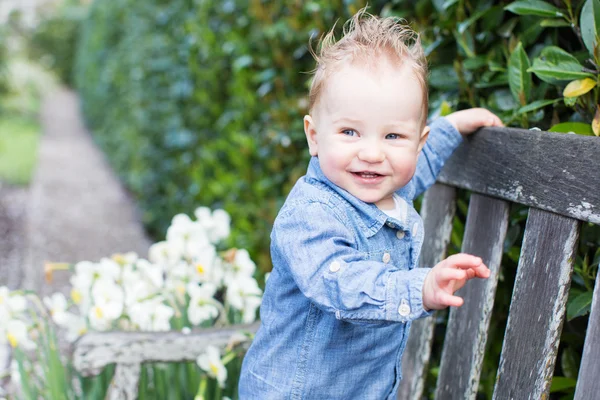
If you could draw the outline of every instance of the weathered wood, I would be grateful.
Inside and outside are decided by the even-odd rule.
[[[431,267],[445,258],[447,246],[450,240],[453,219],[455,211],[455,202],[456,192],[454,188],[444,185],[436,184],[427,191],[420,211],[424,221],[425,237],[420,262],[421,266]],[[431,351],[431,346],[435,321],[434,317],[414,321],[411,326],[408,341],[402,362],[403,378],[398,391],[398,399],[420,399],[423,392],[426,371]]]
[[[457,399],[476,399],[487,335],[498,279],[498,274],[502,257],[504,240],[506,235],[509,213],[509,204],[504,201],[473,193],[470,200],[462,251],[481,257],[492,273],[488,279],[471,281],[456,293],[465,300],[463,306],[451,309],[443,349],[436,394],[436,399],[442,400]]]
[[[440,182],[546,210],[584,221],[600,224],[600,175],[597,170],[597,165],[589,160],[596,160],[600,151],[600,140],[594,137],[522,130],[510,128],[484,128],[476,134],[470,135],[447,162],[439,178]]]
[[[258,324],[240,325],[222,329],[212,328],[186,334],[177,331],[161,332],[114,332],[88,333],[76,342],[73,357],[73,365],[83,376],[98,375],[106,365],[113,363],[130,365],[146,362],[174,362],[193,361],[202,353],[207,346],[211,345],[224,347],[229,343],[233,335],[240,332],[256,332]]]
[[[580,368],[575,395],[575,400],[586,400],[596,398],[600,395],[600,274],[597,274],[593,296],[591,309]]]
[[[579,221],[532,208],[529,212],[509,313],[493,399],[501,400],[510,399],[538,399],[547,398],[552,378],[566,306],[576,246],[579,233]]]
[[[111,400],[137,400],[139,380],[141,371],[141,364],[137,363],[131,364],[117,364],[114,375],[107,393],[106,399]]]

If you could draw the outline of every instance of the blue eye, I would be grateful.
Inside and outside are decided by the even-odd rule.
[[[386,135],[386,139],[400,139],[401,137],[401,135],[393,133],[391,133]]]
[[[343,129],[342,132],[345,135],[350,136],[354,136],[356,135],[356,131],[352,129]]]

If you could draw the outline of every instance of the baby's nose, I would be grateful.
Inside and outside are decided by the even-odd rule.
[[[382,162],[385,158],[385,154],[381,145],[381,144],[375,141],[365,141],[362,146],[358,153],[358,158],[362,161],[371,163],[375,163]]]

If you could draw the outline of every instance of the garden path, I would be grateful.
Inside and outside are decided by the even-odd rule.
[[[30,187],[18,187],[0,184],[0,286],[6,285],[11,289],[21,288],[34,290],[42,296],[59,290],[67,294],[69,273],[55,273],[52,285],[44,281],[44,261],[73,262],[84,260],[96,261],[117,252],[135,251],[145,257],[150,243],[144,232],[132,200],[115,175],[85,128],[80,115],[77,95],[68,89],[60,88],[51,92],[44,98],[41,111],[42,134],[38,149],[38,163]],[[4,346],[0,346],[0,377],[8,367],[11,352]],[[6,382],[0,381],[0,398],[3,386]]]
[[[26,230],[28,242],[24,266],[22,287],[35,290],[42,295],[58,290],[68,293],[68,274],[55,274],[53,283],[49,285],[44,282],[44,261],[72,263],[83,260],[95,261],[118,252],[134,251],[146,258],[150,243],[144,232],[133,202],[87,131],[81,117],[77,95],[72,91],[62,88],[48,94],[44,99],[41,112],[42,134],[38,152],[38,163],[30,189]]]

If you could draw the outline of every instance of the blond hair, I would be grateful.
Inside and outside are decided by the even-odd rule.
[[[340,69],[340,64],[350,64],[354,62],[361,62],[370,65],[382,57],[386,57],[395,65],[401,66],[407,63],[412,69],[423,90],[422,123],[424,124],[428,111],[427,63],[423,49],[421,45],[419,35],[407,25],[405,20],[395,17],[382,18],[366,13],[366,7],[357,12],[353,17],[344,24],[342,38],[336,42],[334,33],[335,25],[318,43],[318,55],[309,44],[309,49],[316,62],[316,66],[309,94],[309,113],[318,102],[324,88],[326,80],[333,73]]]

